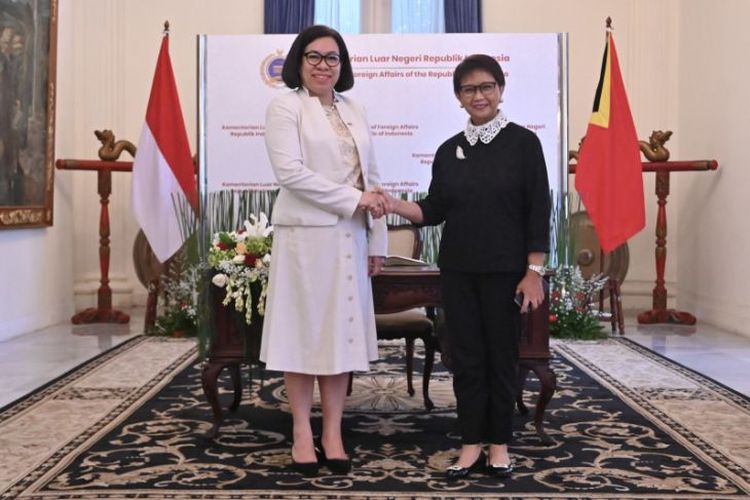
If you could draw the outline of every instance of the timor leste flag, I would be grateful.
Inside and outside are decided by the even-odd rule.
[[[625,242],[645,226],[645,214],[642,171],[638,141],[621,74],[612,33],[608,30],[600,77],[595,97],[593,109],[585,137],[580,149],[576,173],[575,186],[588,212],[597,233],[602,250],[607,254]]]

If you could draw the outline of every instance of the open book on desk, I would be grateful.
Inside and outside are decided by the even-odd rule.
[[[397,255],[389,255],[385,257],[384,267],[401,266],[428,266],[431,265],[427,262],[403,256]]]

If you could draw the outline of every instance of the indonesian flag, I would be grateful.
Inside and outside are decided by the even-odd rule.
[[[575,186],[587,210],[596,230],[602,250],[607,254],[624,243],[645,226],[645,211],[642,172],[639,145],[620,70],[612,33],[608,30],[600,78],[594,102],[593,110],[585,137],[580,149],[576,171]]]
[[[186,219],[192,219],[198,208],[197,186],[194,174],[194,165],[191,155],[168,49],[168,35],[164,35],[161,45],[146,113],[146,121],[139,142],[133,166],[132,202],[134,214],[158,260],[164,262],[179,249],[188,235],[184,233]]]

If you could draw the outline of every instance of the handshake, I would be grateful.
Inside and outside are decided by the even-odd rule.
[[[372,191],[364,192],[361,197],[359,203],[358,208],[364,211],[367,211],[376,219],[395,211],[396,200],[389,194],[380,187],[375,187]]]

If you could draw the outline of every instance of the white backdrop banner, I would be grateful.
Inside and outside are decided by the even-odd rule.
[[[541,139],[548,168],[550,184],[556,191],[561,184],[561,174],[567,167],[567,158],[562,158],[562,116],[564,69],[560,66],[562,46],[560,34],[436,34],[426,35],[378,34],[345,36],[355,76],[355,86],[346,93],[364,105],[367,111],[383,186],[390,191],[425,192],[430,184],[432,156],[441,143],[464,128],[468,117],[453,95],[452,71],[467,54],[484,53],[496,58],[506,74],[506,86],[501,107],[509,119],[534,131]],[[200,113],[205,183],[201,188],[209,192],[224,190],[265,190],[278,188],[265,150],[264,139],[265,110],[273,96],[289,91],[280,80],[281,66],[295,35],[201,35],[199,96],[202,103]]]

